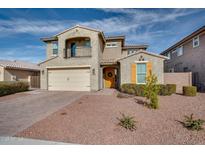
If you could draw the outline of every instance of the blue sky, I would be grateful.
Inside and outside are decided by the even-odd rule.
[[[159,53],[175,43],[184,37],[205,24],[205,9],[0,9],[0,59],[8,59],[12,60],[14,59],[38,62],[45,60],[45,44],[39,38],[51,36],[60,32],[65,29],[78,24],[87,26],[103,30],[106,36],[111,35],[126,35],[126,44],[148,44],[149,46],[148,51],[152,52]]]

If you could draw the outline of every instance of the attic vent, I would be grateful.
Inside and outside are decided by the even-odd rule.
[[[139,59],[139,61],[144,61],[145,60],[143,56],[141,55]]]

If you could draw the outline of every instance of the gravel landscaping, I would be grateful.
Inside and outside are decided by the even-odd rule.
[[[183,121],[185,115],[189,115],[193,113],[195,118],[205,119],[205,94],[200,93],[195,97],[186,97],[181,95],[163,96],[159,96],[160,108],[157,110],[150,109],[142,105],[144,98],[140,97],[122,98],[117,98],[116,96],[94,95],[84,96],[75,102],[56,112],[44,119],[36,123],[32,126],[17,134],[14,136],[38,139],[57,141],[80,144],[205,144],[205,130],[199,131],[191,131],[186,129],[179,121]],[[136,122],[136,130],[130,131],[118,125],[119,122],[117,118],[121,117],[121,113],[132,116]]]

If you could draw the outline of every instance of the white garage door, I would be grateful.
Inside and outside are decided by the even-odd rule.
[[[90,69],[57,69],[53,70],[48,70],[48,90],[66,91],[90,91]]]

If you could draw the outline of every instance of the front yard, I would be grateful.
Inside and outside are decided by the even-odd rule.
[[[185,115],[190,115],[192,112],[196,118],[205,119],[205,94],[200,93],[195,97],[188,97],[174,94],[171,96],[159,96],[160,108],[157,110],[153,110],[146,107],[141,104],[142,97],[126,98],[117,98],[116,96],[94,95],[89,95],[85,96],[73,103],[60,110],[21,132],[17,133],[16,136],[30,138],[58,141],[80,144],[205,144],[205,131],[194,131],[188,130],[178,121],[183,121]],[[137,121],[136,126],[136,130],[130,131],[118,125],[119,122],[117,118],[121,117],[121,113],[132,116],[134,116],[134,120]]]

